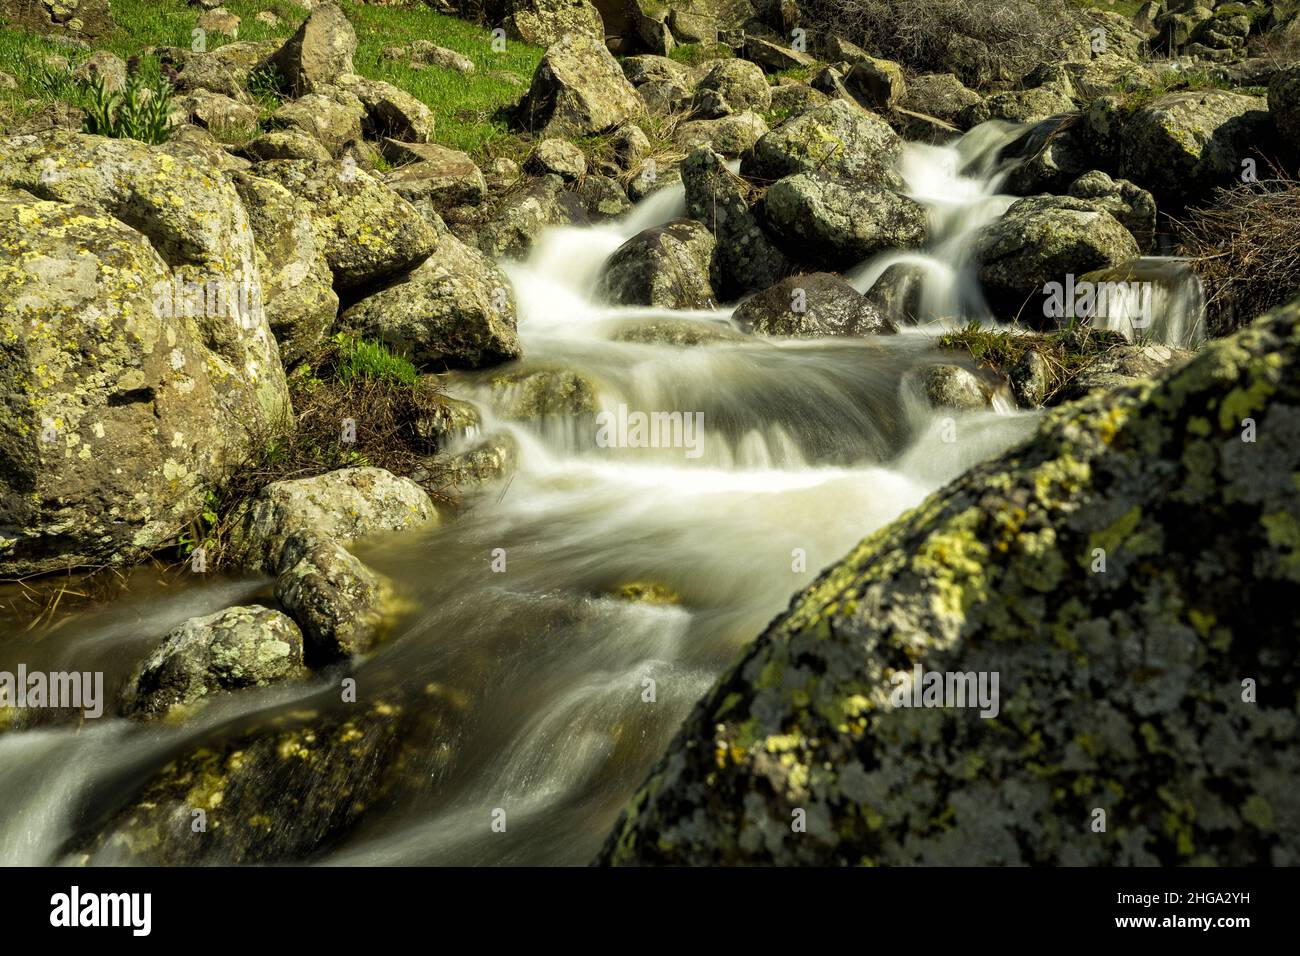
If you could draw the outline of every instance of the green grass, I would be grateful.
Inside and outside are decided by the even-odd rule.
[[[1132,19],[1140,8],[1144,5],[1145,0],[1099,0],[1072,0],[1075,6],[1117,13]]]
[[[719,42],[712,44],[694,43],[677,46],[669,55],[671,59],[689,65],[697,65],[708,60],[720,58],[729,58],[734,55],[733,50],[725,44]]]
[[[419,379],[418,371],[408,359],[394,353],[381,343],[367,340],[357,340],[341,333],[333,337],[337,352],[334,368],[334,378],[344,384],[350,384],[361,378],[372,382],[414,387]]]
[[[360,4],[344,1],[342,5],[357,32],[358,46],[354,61],[358,74],[397,85],[429,106],[437,118],[433,141],[468,152],[480,163],[496,155],[523,155],[523,136],[510,130],[502,109],[521,98],[543,53],[542,49],[510,40],[502,51],[493,51],[489,28],[436,13],[421,4],[409,8]],[[112,15],[119,28],[94,44],[123,58],[140,55],[142,77],[153,81],[160,72],[156,57],[141,55],[146,48],[156,46],[191,48],[195,26],[201,11],[178,0],[113,0]],[[57,98],[81,106],[86,104],[79,91],[41,76],[38,66],[48,55],[60,55],[75,62],[76,52],[34,34],[0,25],[0,69],[18,79],[18,90],[0,92],[0,131]],[[289,0],[226,0],[225,7],[241,18],[237,41],[283,41],[297,28],[308,12]],[[415,39],[426,39],[466,55],[475,63],[475,72],[467,76],[435,66],[413,71],[406,63],[379,60],[384,47],[408,44]],[[264,120],[279,104],[274,85],[259,77],[252,91]],[[268,8],[282,19],[274,28],[256,22],[255,14]],[[204,38],[209,51],[236,40],[212,32]]]

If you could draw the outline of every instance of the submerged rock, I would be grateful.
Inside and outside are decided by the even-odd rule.
[[[599,859],[616,864],[1294,865],[1300,861],[1300,730],[1295,709],[1299,502],[1294,483],[1300,462],[1300,308],[1294,303],[1209,346],[1176,373],[1050,411],[1031,440],[949,484],[829,568],[752,644],[695,710],[612,831]],[[914,670],[985,679],[986,702],[948,698],[949,706],[909,707]]]
[[[678,219],[643,231],[630,239],[611,255],[602,269],[598,290],[604,300],[621,305],[640,305],[679,309],[712,309],[716,298],[712,279],[715,242],[713,235],[703,224],[691,219]]]
[[[499,414],[507,420],[532,422],[550,418],[570,418],[589,414],[595,411],[597,390],[593,383],[579,373],[560,368],[526,369],[511,370],[494,375],[491,381],[493,400]]]
[[[186,621],[166,634],[159,646],[131,677],[123,698],[122,711],[129,717],[144,719],[166,716],[173,708],[186,708],[218,692],[268,685],[305,676],[302,634],[297,625],[282,612],[258,606],[232,608]]]
[[[896,327],[842,277],[827,273],[812,273],[788,277],[743,302],[733,313],[733,320],[759,334],[809,337],[842,335],[855,336],[895,333]]]

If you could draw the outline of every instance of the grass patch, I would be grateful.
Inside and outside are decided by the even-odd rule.
[[[171,130],[168,119],[171,110],[172,88],[165,79],[146,80],[138,73],[132,73],[121,91],[109,91],[99,75],[92,76],[86,86],[86,117],[84,128],[86,132],[116,138],[131,138],[154,146],[169,139]]]
[[[668,56],[673,60],[688,65],[695,66],[710,60],[722,58],[734,58],[734,52],[730,46],[719,42],[711,44],[703,43],[682,44],[674,48]]]

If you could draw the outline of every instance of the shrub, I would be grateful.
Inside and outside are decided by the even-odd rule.
[[[1185,219],[1174,223],[1180,254],[1186,255],[1205,286],[1208,333],[1216,337],[1231,333],[1264,312],[1295,297],[1300,291],[1300,182],[1275,167],[1271,178],[1218,190],[1209,205],[1188,210]]]
[[[151,82],[144,80],[138,70],[132,69],[122,91],[110,91],[100,75],[92,75],[87,82],[87,93],[84,103],[87,115],[84,126],[85,132],[116,138],[131,138],[153,145],[165,142],[171,134],[169,117],[172,107],[172,89],[167,80],[161,77]]]

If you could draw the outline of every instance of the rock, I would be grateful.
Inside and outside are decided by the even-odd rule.
[[[689,347],[700,345],[748,343],[754,340],[723,322],[693,319],[664,318],[649,321],[633,320],[620,324],[610,336],[613,340],[621,342]]]
[[[1215,186],[1227,187],[1239,181],[1243,159],[1268,138],[1270,120],[1264,98],[1219,90],[1206,90],[1167,94],[1140,107],[1122,127],[1126,146],[1119,158],[1119,175],[1149,190],[1163,203],[1178,204],[1205,194]]]
[[[505,198],[493,219],[480,228],[475,238],[479,249],[493,259],[511,258],[522,259],[526,256],[537,236],[548,226],[585,222],[587,217],[580,198],[564,190],[565,183],[559,176],[549,175],[524,181]]]
[[[507,11],[504,22],[508,35],[536,46],[547,47],[569,36],[578,36],[604,43],[605,31],[600,12],[587,0],[509,0],[505,5]]]
[[[741,171],[748,179],[772,181],[797,173],[814,173],[848,178],[900,190],[905,185],[893,166],[901,155],[902,141],[883,119],[839,101],[833,101],[782,123],[759,139],[751,151],[743,157]]]
[[[340,8],[332,2],[324,2],[314,6],[306,19],[299,28],[271,59],[286,83],[289,90],[296,94],[311,92],[321,86],[334,84],[341,75],[354,73],[353,60],[357,45],[355,32]]]
[[[197,18],[196,27],[207,32],[237,38],[241,19],[222,6],[206,11]]]
[[[862,104],[870,109],[885,110],[901,104],[907,89],[902,66],[891,60],[868,57],[853,65],[844,76],[845,87]]]
[[[957,125],[968,128],[993,119],[1016,123],[1036,123],[1060,114],[1071,114],[1075,112],[1074,102],[1069,95],[1056,86],[1045,85],[1037,88],[993,94],[981,102],[967,108],[957,119]]]
[[[668,21],[670,29],[675,39],[682,44],[700,43],[711,44],[718,42],[718,22],[715,17],[693,13],[681,7],[670,9]]]
[[[1111,347],[1092,360],[1076,375],[1071,378],[1062,390],[1061,401],[1077,400],[1096,390],[1112,391],[1139,383],[1187,360],[1192,354],[1185,350],[1175,349],[1159,344],[1125,344]]]
[[[1008,373],[1010,387],[1017,404],[1022,408],[1034,409],[1042,407],[1047,400],[1051,378],[1047,361],[1039,349],[1030,346]]]
[[[180,115],[181,122],[190,122],[208,130],[217,138],[235,141],[257,131],[259,118],[256,110],[231,98],[205,90],[198,90],[176,97],[173,105]]]
[[[681,171],[688,216],[704,224],[717,241],[715,256],[716,276],[714,288],[724,301],[733,300],[748,291],[770,286],[789,270],[788,261],[762,230],[748,202],[749,185],[727,169],[722,158],[707,147],[698,147],[682,162]]]
[[[179,63],[171,63],[173,68],[179,68],[176,83],[177,89],[182,92],[203,89],[224,95],[241,102],[251,102],[247,87],[253,72],[263,67],[269,56],[275,54],[275,43],[242,41],[225,44],[200,54],[192,54],[188,51],[168,51],[162,58],[165,65],[173,55],[180,57]]]
[[[770,87],[762,69],[756,64],[741,59],[723,59],[714,64],[699,83],[696,89],[697,110],[710,118],[748,110],[761,113],[770,108],[771,102]],[[703,99],[706,93],[717,94],[709,99]]]
[[[919,75],[908,82],[905,92],[897,104],[909,110],[932,116],[956,125],[958,118],[966,108],[982,103],[980,95],[966,87],[953,73]]]
[[[268,131],[243,146],[242,153],[254,161],[260,161],[280,159],[293,160],[308,160],[316,162],[326,162],[331,158],[330,151],[315,137],[299,129],[287,129]]]
[[[1007,176],[1003,190],[1013,195],[1030,196],[1045,192],[1064,193],[1071,182],[1094,167],[1095,163],[1106,156],[1108,140],[1106,134],[1084,124],[1051,120],[1041,123],[1005,151],[1003,155],[1025,157]]]
[[[362,137],[362,120],[366,113],[359,99],[348,94],[338,97],[321,93],[309,93],[278,108],[272,116],[273,122],[286,129],[296,129],[316,139],[332,155],[338,154],[346,143]],[[332,93],[343,93],[339,90],[327,88]]]
[[[773,72],[809,67],[815,64],[816,60],[806,53],[795,49],[790,45],[776,42],[757,35],[745,35],[744,54],[745,59]]]
[[[562,368],[516,368],[493,375],[491,382],[493,404],[498,414],[509,421],[537,422],[547,419],[589,416],[596,411],[597,389],[589,380],[578,373]]]
[[[573,189],[573,193],[580,199],[590,221],[594,223],[611,221],[621,217],[630,211],[632,206],[624,189],[617,179],[589,172]]]
[[[565,140],[552,138],[542,140],[536,145],[524,164],[524,170],[534,175],[555,174],[568,181],[580,179],[587,172],[587,162],[582,150],[577,146]]]
[[[1291,150],[1300,154],[1300,66],[1293,66],[1288,69],[1277,71],[1268,82],[1267,105],[1276,127]]]
[[[312,222],[338,289],[348,289],[362,286],[423,263],[437,245],[437,236],[406,200],[351,161],[320,163],[296,160],[275,160],[256,164],[252,169],[256,175],[273,180],[307,201],[312,208]]]
[[[126,86],[127,78],[126,62],[111,52],[101,50],[93,53],[77,65],[72,74],[75,79],[84,83],[96,78],[102,83],[105,90],[110,92],[122,90]]]
[[[487,183],[482,173],[466,153],[434,144],[411,144],[385,139],[384,151],[394,162],[405,163],[384,175],[384,182],[407,201],[429,200],[436,210],[443,211],[459,206],[478,206],[487,196]]]
[[[503,431],[494,431],[483,437],[481,441],[464,451],[452,455],[440,456],[433,460],[431,471],[449,486],[463,489],[486,485],[508,479],[517,467],[519,451],[517,441],[510,433]]]
[[[960,366],[948,364],[936,364],[925,369],[921,379],[921,386],[927,400],[933,408],[960,411],[976,411],[989,408],[990,402],[988,391],[974,373]]]
[[[232,554],[247,570],[277,574],[289,569],[315,544],[324,540],[344,542],[388,531],[396,531],[436,523],[439,515],[427,493],[411,480],[397,477],[380,468],[346,468],[310,478],[276,481],[262,490],[233,528],[230,540]]]
[[[675,219],[664,225],[647,229],[628,240],[608,259],[602,269],[597,292],[606,301],[620,305],[640,305],[676,309],[705,309],[714,307],[716,296],[711,278],[715,241],[713,235],[703,224],[691,219]]]
[[[247,722],[226,723],[207,734],[153,774],[99,833],[87,838],[85,848],[93,862],[106,864],[211,865],[294,863],[330,846],[387,793],[389,769],[396,759],[409,720],[401,708],[379,698],[326,714],[302,707],[268,718],[262,717],[250,728]],[[208,828],[200,840],[191,829],[195,810],[203,810]]]
[[[1147,191],[1126,180],[1113,180],[1104,172],[1093,170],[1080,177],[1071,184],[1068,191],[1070,196],[1089,201],[1095,206],[1108,212],[1132,234],[1141,251],[1148,252],[1154,248],[1157,209],[1154,197]]]
[[[733,313],[732,320],[760,334],[803,337],[872,335],[893,333],[897,328],[844,279],[830,273],[812,273],[788,277],[742,303]]]
[[[472,74],[476,68],[474,62],[468,57],[450,49],[439,46],[427,40],[419,39],[412,44],[411,64],[413,68],[430,66],[454,71],[466,75]]]
[[[191,618],[166,634],[158,648],[135,670],[124,693],[122,708],[126,716],[141,719],[164,717],[175,708],[186,709],[215,693],[267,685],[305,677],[302,633],[289,617],[278,611],[258,606],[236,607],[201,617]]]
[[[479,435],[483,422],[478,409],[469,402],[442,395],[432,408],[421,413],[415,423],[416,434],[425,443],[426,447],[444,449],[458,442]],[[436,385],[440,384],[436,375],[425,375]]]
[[[257,289],[253,245],[242,206],[229,185],[206,179],[199,193],[197,171],[162,154],[137,167],[139,144],[99,151],[90,137],[76,137],[86,169],[54,164],[67,178],[41,185],[42,153],[17,140],[7,141],[1,177],[31,173],[27,193],[60,193],[79,200],[75,205],[14,193],[0,203],[0,407],[5,408],[0,436],[0,577],[27,575],[78,566],[133,563],[172,539],[202,507],[203,490],[249,453],[256,432],[288,413],[288,394],[279,357],[256,296],[239,301],[239,289]],[[227,229],[227,273],[171,271],[157,249],[173,251],[171,227],[187,227],[188,251],[201,261],[207,230]],[[230,310],[198,317],[190,313],[189,288],[207,292]],[[219,286],[185,284],[193,275],[245,277]],[[130,214],[147,235],[112,217],[104,206]]]
[[[293,551],[298,560],[277,577],[274,592],[276,599],[302,628],[309,660],[325,663],[370,651],[377,642],[385,616],[386,588],[382,579],[336,541],[317,539],[302,551]]]
[[[644,104],[603,43],[581,34],[567,34],[564,38],[548,47],[536,71],[520,112],[522,123],[531,131],[546,135],[590,135],[610,130],[645,113]]]
[[[768,132],[767,124],[759,115],[750,111],[746,111],[714,119],[688,121],[679,125],[674,133],[674,140],[678,146],[688,151],[705,144],[723,157],[737,157],[754,146],[758,139]]]
[[[611,142],[617,162],[622,169],[629,170],[637,168],[652,151],[652,146],[645,132],[635,124],[627,124],[619,129],[611,138]]]
[[[1047,282],[1064,283],[1067,275],[1081,275],[1092,270],[1137,258],[1141,253],[1132,235],[1111,215],[1086,201],[1065,197],[1033,197],[1016,201],[1001,218],[982,228],[975,236],[975,256],[979,264],[979,279],[995,310],[1008,310],[1012,316],[1024,309],[1030,317],[1039,311],[1026,301],[1035,295],[1042,296]]]
[[[784,83],[771,88],[771,111],[780,121],[805,112],[830,101],[827,95],[805,83]]]
[[[1048,414],[1033,439],[952,482],[828,569],[741,656],[696,708],[616,824],[600,855],[601,863],[791,865],[1292,866],[1300,859],[1300,825],[1292,770],[1300,761],[1292,649],[1297,623],[1292,605],[1275,603],[1298,579],[1292,529],[1300,519],[1292,476],[1300,469],[1295,408],[1300,405],[1300,310],[1293,304],[1206,348],[1184,368],[1153,382],[1094,396]],[[1001,677],[991,706],[902,707],[914,667],[926,673]],[[1095,807],[1107,811],[1106,834],[1088,826]],[[791,831],[797,808],[806,809],[807,832]],[[1243,441],[1242,420],[1249,420],[1260,441]]]
[[[917,247],[924,243],[928,235],[927,215],[924,206],[889,189],[856,181],[841,182],[821,176],[801,173],[780,180],[768,189],[763,200],[764,219],[787,254],[836,268],[857,264],[871,254],[887,249]]]
[[[365,111],[365,132],[372,139],[381,140],[386,137],[413,143],[425,143],[432,138],[437,122],[433,112],[420,100],[391,84],[349,73],[339,76],[336,81],[337,86],[358,98]]]
[[[889,123],[905,140],[935,144],[944,144],[958,139],[962,132],[961,128],[934,117],[904,109],[900,107],[896,107],[889,112]]]
[[[332,286],[332,275],[312,225],[311,206],[275,182],[242,172],[233,175],[231,179],[245,207],[256,242],[264,308],[270,328],[279,344],[281,357],[286,368],[310,356],[321,345],[333,325],[340,301]]]
[[[185,123],[173,127],[167,141],[156,148],[160,151],[199,167],[217,170],[223,173],[238,171],[249,167],[250,161],[230,153],[217,138],[208,130],[193,124]]]
[[[488,366],[518,358],[521,353],[517,337],[515,303],[512,287],[498,266],[448,233],[440,238],[437,252],[415,269],[347,308],[339,317],[337,327],[363,338],[382,341],[394,350],[409,355],[417,367],[431,371]]]
[[[636,87],[652,81],[671,81],[685,88],[694,85],[691,68],[666,56],[652,55],[640,55],[623,58],[621,65],[625,76]]]
[[[254,17],[255,22],[272,29],[278,27],[282,22],[279,16],[272,11],[268,10],[264,10],[258,12]]]
[[[898,262],[888,267],[863,296],[884,316],[896,324],[917,324],[931,316],[923,314],[922,295],[926,269],[914,263]]]
[[[692,109],[692,93],[688,87],[672,80],[652,80],[637,87],[637,91],[645,106],[647,112],[652,115],[668,118]]]

